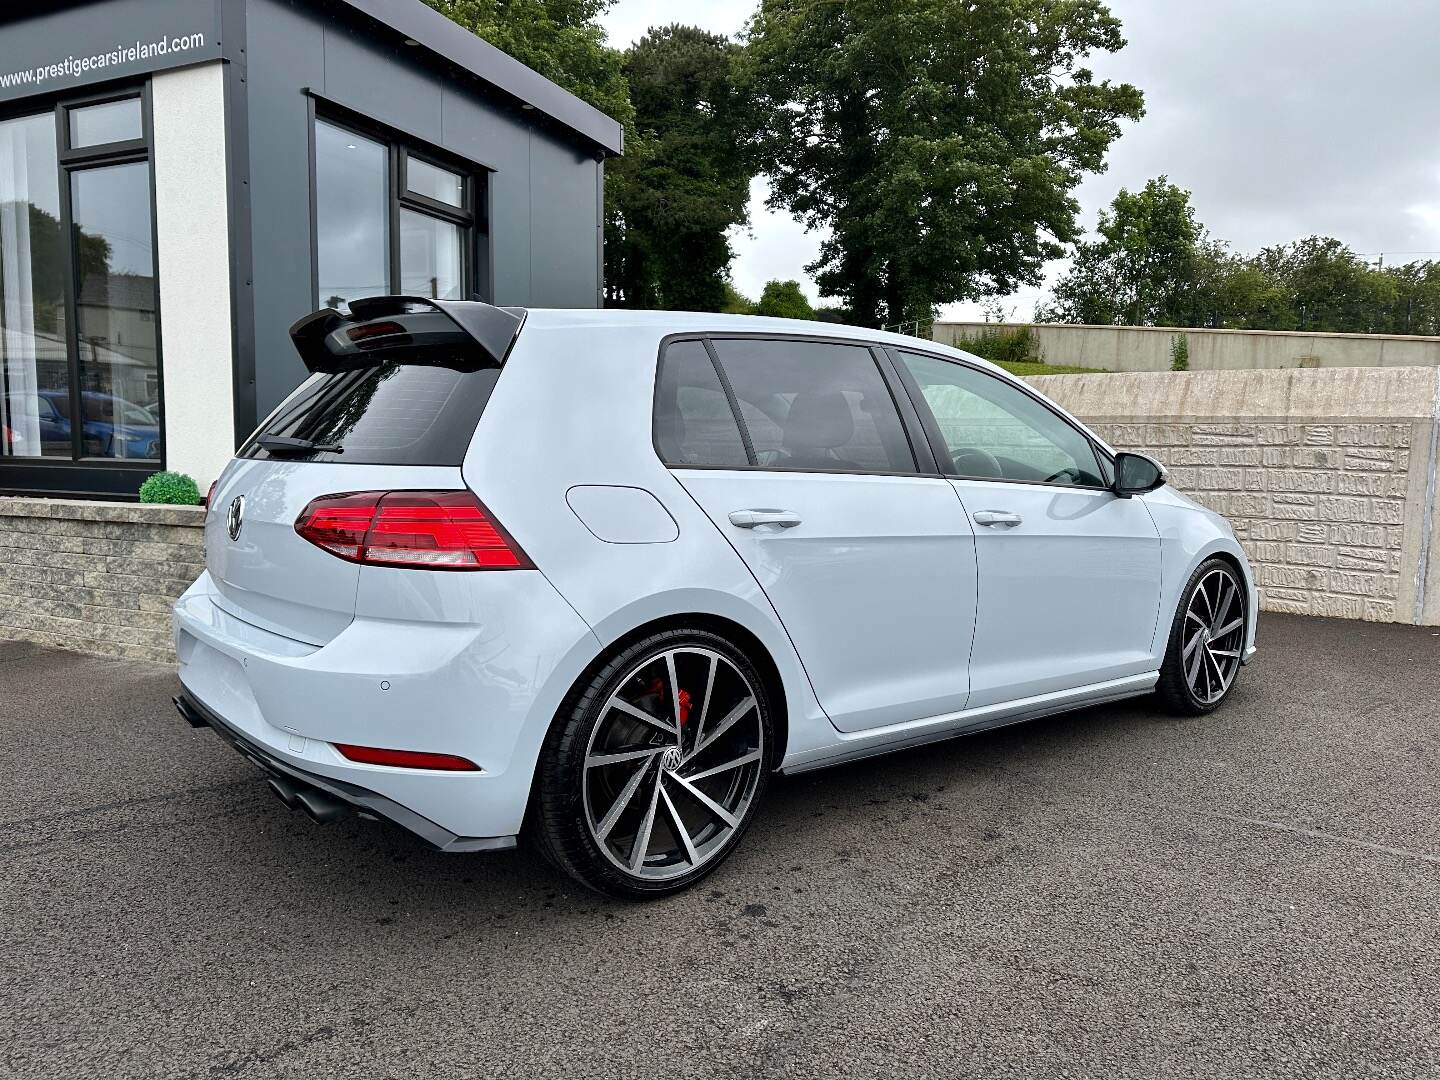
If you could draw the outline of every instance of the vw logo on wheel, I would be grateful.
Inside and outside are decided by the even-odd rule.
[[[227,530],[229,537],[233,541],[238,541],[243,526],[244,506],[244,498],[243,495],[234,497],[229,506],[227,514]]]

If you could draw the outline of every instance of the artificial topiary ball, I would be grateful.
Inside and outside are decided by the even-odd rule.
[[[146,479],[140,487],[139,494],[141,502],[148,503],[187,505],[197,505],[203,502],[195,480],[186,474],[173,472],[161,472],[152,475]]]

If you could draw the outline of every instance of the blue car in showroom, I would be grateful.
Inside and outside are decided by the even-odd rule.
[[[95,391],[85,391],[80,395],[83,413],[82,432],[85,456],[143,459],[159,459],[159,425],[156,416],[147,409],[115,396]],[[70,394],[63,390],[40,390],[35,399],[42,442],[47,446],[59,443],[68,444],[71,437]]]

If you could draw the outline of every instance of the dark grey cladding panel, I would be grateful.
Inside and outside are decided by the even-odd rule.
[[[429,143],[439,144],[442,140],[442,84],[436,75],[424,69],[415,50],[381,43],[352,24],[331,19],[325,25],[324,82],[314,87],[323,90],[324,96],[368,117]]]
[[[289,338],[288,327],[313,308],[311,267],[309,110],[304,87],[324,85],[324,29],[322,23],[289,4],[267,0],[250,0],[247,7],[247,90],[252,228],[256,417],[246,419],[252,427],[306,376]]]
[[[596,249],[598,243],[596,186],[599,182],[600,166],[593,156],[577,153],[573,148],[537,137],[532,141],[530,199],[532,306],[576,307],[596,307],[599,289]]]
[[[34,95],[76,90],[94,84],[217,59],[238,45],[221,41],[220,0],[109,0],[94,4],[48,5],[15,2],[0,4],[0,103]]]
[[[487,42],[445,18],[419,0],[342,0],[346,5],[418,43],[418,47],[452,62],[503,94],[537,109],[612,154],[623,151],[623,132],[619,123]]]
[[[593,307],[599,301],[597,148],[498,98],[482,83],[461,82],[425,67],[423,51],[387,43],[354,23],[295,0],[244,0],[247,24],[249,168],[252,215],[256,397],[258,416],[266,415],[306,374],[287,336],[290,325],[313,308],[310,220],[310,106],[313,99],[322,112],[333,103],[424,144],[431,143],[488,171],[494,304]]]
[[[531,301],[531,127],[516,117],[459,93],[447,93],[443,99],[444,147],[461,157],[480,163],[492,171],[489,193],[490,227],[496,274],[493,286],[493,302],[500,305],[529,305]]]

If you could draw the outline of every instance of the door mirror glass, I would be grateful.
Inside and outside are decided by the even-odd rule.
[[[1142,494],[1156,489],[1166,482],[1166,474],[1164,468],[1158,461],[1144,454],[1122,452],[1116,455],[1114,491],[1122,497],[1137,494]]]

